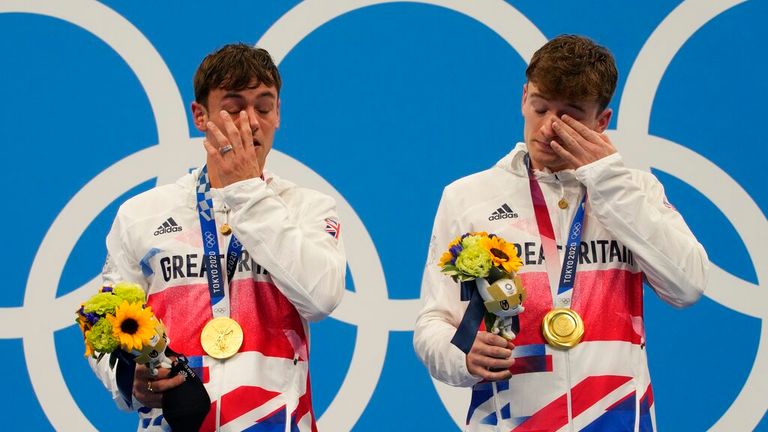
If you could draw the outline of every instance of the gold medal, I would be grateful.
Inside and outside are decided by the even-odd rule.
[[[567,209],[569,205],[566,199],[565,198],[561,198],[558,203],[559,208],[562,209]]]
[[[584,334],[585,327],[582,318],[574,310],[567,308],[557,308],[548,312],[545,316],[542,323],[542,329],[543,335],[549,345],[555,348],[564,349],[570,349],[580,343]]]
[[[200,337],[202,346],[205,352],[211,357],[219,359],[225,359],[230,357],[237,353],[243,342],[243,331],[240,325],[234,320],[228,317],[219,317],[213,319],[207,323],[203,329]]]
[[[230,226],[226,223],[222,225],[220,229],[221,234],[226,235],[230,235],[232,232],[232,230]]]

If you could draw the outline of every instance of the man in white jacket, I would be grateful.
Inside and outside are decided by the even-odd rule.
[[[240,431],[259,425],[266,430],[316,431],[308,372],[309,323],[330,315],[343,296],[346,262],[340,236],[340,226],[333,198],[295,185],[265,170],[265,164],[280,122],[280,75],[268,52],[242,44],[228,45],[205,58],[194,75],[195,99],[191,107],[195,126],[205,134],[206,165],[171,184],[160,186],[123,203],[107,238],[108,256],[103,275],[105,285],[123,281],[139,283],[147,291],[149,305],[165,325],[172,349],[187,356],[191,368],[201,377],[213,404],[200,430]],[[183,375],[168,378],[169,369],[161,369],[158,377],[151,377],[145,366],[137,366],[127,386],[104,361],[93,367],[121,408],[139,411],[139,430],[170,430],[160,409],[163,392],[182,384]]]
[[[626,168],[605,132],[613,112],[607,107],[617,84],[615,61],[608,50],[581,36],[564,35],[553,39],[535,53],[526,71],[527,81],[523,89],[524,140],[490,169],[458,180],[445,188],[436,216],[429,253],[422,284],[422,298],[425,303],[417,321],[414,337],[415,350],[434,377],[450,385],[473,387],[466,428],[471,431],[624,430],[655,430],[654,406],[645,348],[642,287],[645,279],[661,299],[680,308],[696,301],[704,291],[709,263],[705,252],[676,210],[667,201],[661,184],[649,173]],[[484,326],[472,329],[465,353],[451,342],[469,306],[458,285],[440,271],[437,261],[452,239],[464,233],[478,231],[493,233],[514,244],[523,263],[520,273],[527,295],[514,342],[485,331]],[[560,314],[562,328],[552,327],[551,317]],[[566,343],[551,333],[561,331]]]

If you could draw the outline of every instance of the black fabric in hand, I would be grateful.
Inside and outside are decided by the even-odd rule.
[[[186,376],[183,384],[163,392],[162,403],[163,415],[173,432],[198,432],[210,409],[211,403],[210,398],[199,376],[189,367],[187,359],[183,356],[166,349],[166,356],[176,356],[177,360],[171,369],[170,378],[180,374]]]

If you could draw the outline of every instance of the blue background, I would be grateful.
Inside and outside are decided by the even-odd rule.
[[[417,298],[434,214],[444,184],[492,165],[521,138],[523,124],[519,109],[526,61],[487,26],[453,11],[423,4],[395,3],[358,9],[328,22],[296,45],[280,65],[283,78],[281,127],[274,147],[313,168],[344,196],[364,222],[376,246],[386,276],[389,299]],[[87,31],[62,20],[32,14],[0,13],[0,81],[4,193],[7,227],[22,221],[24,229],[9,229],[2,258],[7,264],[0,307],[22,307],[28,272],[45,233],[61,209],[93,177],[117,161],[158,142],[157,128],[145,91],[129,67],[113,49]],[[659,86],[651,112],[650,133],[689,148],[718,165],[743,187],[765,215],[768,197],[762,169],[768,155],[761,125],[768,85],[764,79],[767,1],[749,1],[722,13],[689,38],[671,62]],[[705,298],[689,309],[678,310],[661,303],[649,289],[645,298],[648,347],[660,430],[706,430],[726,412],[750,373],[760,335],[761,321]],[[232,1],[221,7],[210,2],[158,2],[104,1],[143,33],[168,65],[187,108],[193,99],[191,78],[201,58],[219,46],[236,41],[254,43],[296,3]],[[679,2],[518,2],[509,2],[532,21],[548,39],[562,33],[586,34],[612,49],[622,75],[611,107],[617,111],[626,77],[643,43]],[[376,389],[354,430],[456,430],[413,349],[411,331],[390,332],[385,365]],[[759,285],[752,259],[726,216],[704,195],[670,173],[654,171],[667,188],[669,199],[682,213],[716,265],[750,283]],[[99,430],[135,430],[135,416],[117,411],[86,365],[79,330],[73,325],[55,333],[56,349],[69,390],[84,413]],[[330,319],[313,326],[313,386],[316,414],[321,415],[340,387],[354,348],[356,326]],[[0,339],[0,356],[6,364],[6,390],[0,397],[6,430],[53,430],[33,392],[24,359],[21,339]],[[99,273],[105,252],[103,241],[120,201],[155,184],[148,181],[121,195],[94,220],[70,253],[58,290],[60,296],[79,287]],[[706,337],[691,340],[688,322],[707,323]],[[756,430],[768,431],[766,416]],[[200,136],[190,122],[191,136]]]

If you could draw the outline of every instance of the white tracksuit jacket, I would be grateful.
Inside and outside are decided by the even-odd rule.
[[[535,171],[546,201],[558,245],[562,264],[564,239],[585,188],[588,193],[585,224],[571,307],[582,316],[586,328],[582,343],[567,352],[548,347],[540,332],[543,315],[554,307],[550,285],[557,291],[557,275],[547,275],[532,203],[525,160],[526,146],[520,143],[491,169],[460,179],[445,188],[435,220],[429,255],[423,278],[421,295],[425,303],[416,323],[413,345],[434,378],[454,386],[473,386],[466,430],[473,431],[655,430],[655,415],[645,348],[643,316],[643,283],[644,277],[663,301],[682,308],[698,300],[705,288],[709,264],[706,254],[678,212],[667,202],[662,186],[652,174],[626,168],[617,153],[578,169],[555,173]],[[469,231],[488,231],[516,244],[524,265],[519,272],[528,293],[520,319],[521,331],[514,341],[512,379],[494,384],[482,382],[467,371],[465,354],[450,342],[469,302],[461,302],[459,285],[440,272],[438,260],[452,238]],[[564,197],[570,205],[564,210],[557,204]]]
[[[259,424],[270,430],[316,430],[311,401],[308,370],[308,322],[324,318],[340,303],[344,290],[346,262],[340,238],[334,199],[314,191],[302,188],[268,173],[265,181],[259,178],[243,181],[212,191],[217,228],[228,222],[243,245],[243,251],[229,287],[231,314],[243,327],[244,339],[240,352],[227,360],[218,360],[205,355],[200,343],[200,332],[212,315],[207,277],[203,265],[203,249],[195,193],[198,170],[171,184],[158,187],[130,199],[121,206],[107,239],[108,258],[103,272],[104,284],[127,280],[141,284],[148,294],[148,303],[166,326],[172,349],[187,356],[203,381],[212,401],[212,407],[201,431],[240,431]],[[115,377],[105,360],[93,367],[122,409],[139,409],[139,431],[169,430],[160,410],[143,408],[138,401],[124,400],[115,383]],[[225,254],[230,238],[219,233],[220,254]]]

